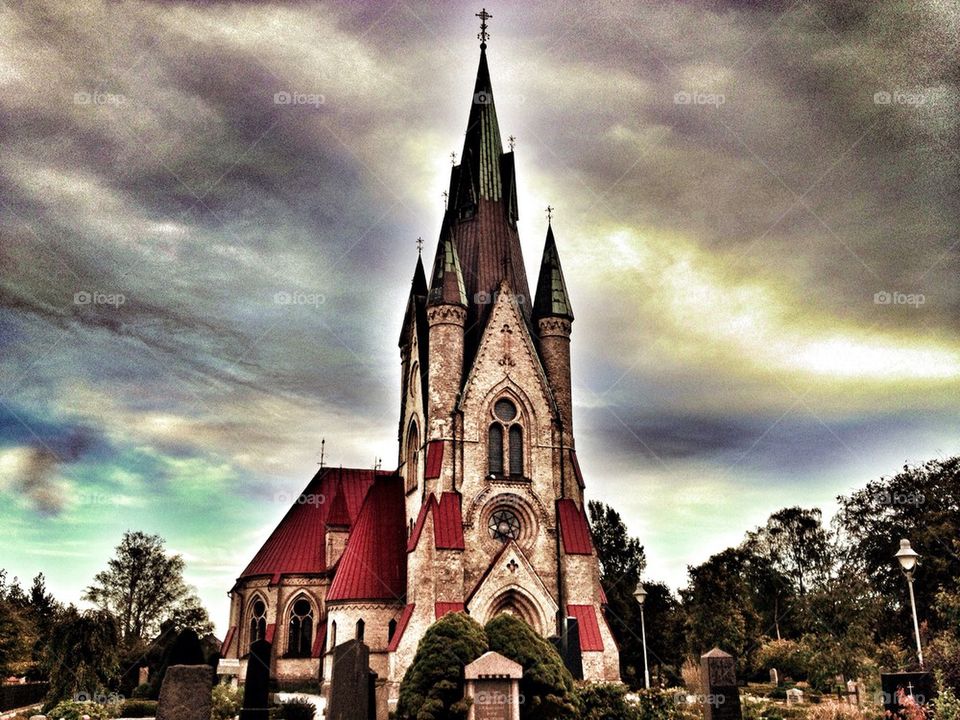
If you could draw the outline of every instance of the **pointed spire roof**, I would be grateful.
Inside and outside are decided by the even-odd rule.
[[[342,477],[343,473],[341,468],[339,473],[335,489],[335,493],[332,501],[326,523],[326,527],[350,527],[350,517],[343,488],[343,482]]]
[[[437,253],[432,276],[431,287],[428,298],[428,305],[453,304],[467,306],[467,299],[462,272],[456,248],[451,235],[448,231],[444,231],[437,249]]]
[[[462,157],[469,161],[472,179],[480,198],[497,201],[503,196],[503,185],[500,166],[503,149],[484,44],[481,51]]]
[[[425,296],[428,291],[428,287],[421,255],[418,252],[418,257],[412,282],[411,291],[411,296]]]
[[[548,317],[564,317],[570,320],[574,318],[551,225],[548,222],[548,226],[534,302],[534,314],[537,318]]]

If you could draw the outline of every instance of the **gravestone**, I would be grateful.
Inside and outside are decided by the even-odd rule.
[[[888,717],[896,716],[905,717],[904,708],[900,698],[912,698],[918,705],[925,705],[936,697],[936,689],[932,673],[926,672],[902,672],[898,673],[881,673],[881,682],[882,696],[885,714],[889,713]]]
[[[156,720],[209,720],[212,708],[213,669],[206,665],[172,665],[167,668],[161,688],[156,716]]]
[[[734,657],[718,648],[714,649],[701,656],[701,672],[705,696],[703,705],[705,720],[742,720],[741,706],[736,676],[735,661]]]
[[[465,697],[470,703],[467,720],[520,720],[519,707],[520,703],[519,682],[523,674],[521,665],[493,651],[488,651],[464,668],[465,686]]]
[[[846,688],[847,686],[847,701],[849,704],[860,705],[860,688],[859,683],[855,680],[852,679],[847,681]]]
[[[149,667],[144,666],[139,668],[138,673],[138,684],[143,685],[148,683],[150,674]]]
[[[792,688],[786,691],[786,705],[803,704],[803,693],[800,689],[796,688]]]
[[[371,703],[370,694],[371,673],[369,666],[369,647],[362,642],[352,639],[336,646],[333,650],[332,675],[330,683],[330,694],[326,720],[367,720],[375,710]]]
[[[575,679],[583,680],[583,666],[580,641],[580,635],[578,621],[576,617],[566,617],[566,633],[563,642],[563,646],[562,655],[565,665]]]
[[[272,643],[262,639],[251,643],[247,664],[242,708],[240,712],[240,720],[268,720],[269,714],[269,684]]]
[[[769,674],[770,682],[775,685],[779,685],[779,679],[778,670],[775,668],[770,668]]]

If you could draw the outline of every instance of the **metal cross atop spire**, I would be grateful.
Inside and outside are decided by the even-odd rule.
[[[418,237],[416,241],[416,243],[418,251],[418,255],[422,254],[423,241],[422,237]]]
[[[488,26],[486,21],[494,16],[490,15],[484,8],[475,16],[481,18],[481,31],[477,36],[481,41],[481,49],[486,49],[486,42],[489,38],[489,34],[487,31]]]
[[[512,135],[511,134],[508,138],[508,140],[509,148],[511,152],[514,151],[516,138]]]
[[[552,214],[555,208],[551,207],[553,206],[548,205],[546,209],[547,218],[548,220],[548,224],[550,224],[552,220]]]

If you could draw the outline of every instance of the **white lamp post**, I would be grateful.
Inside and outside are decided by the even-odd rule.
[[[638,582],[634,596],[640,606],[642,636],[644,663],[644,668],[645,688],[650,689],[650,683],[647,654],[647,649],[645,633],[645,625],[643,607],[647,593],[642,584]]]
[[[910,541],[906,539],[901,539],[899,550],[895,555],[908,582],[918,659],[921,671],[924,669],[924,664],[919,629],[913,586],[913,575],[919,559],[920,555],[911,548]]]

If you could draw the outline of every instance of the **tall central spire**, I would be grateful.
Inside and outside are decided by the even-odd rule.
[[[517,297],[525,315],[529,320],[532,301],[528,286],[517,228],[517,197],[513,150],[504,153],[486,52],[489,35],[487,21],[493,17],[485,9],[476,15],[480,20],[480,55],[460,162],[452,168],[447,209],[443,226],[449,229],[460,262],[468,306],[467,326],[482,331],[495,294],[504,280],[512,292]],[[473,343],[467,338],[466,359],[470,358]]]

